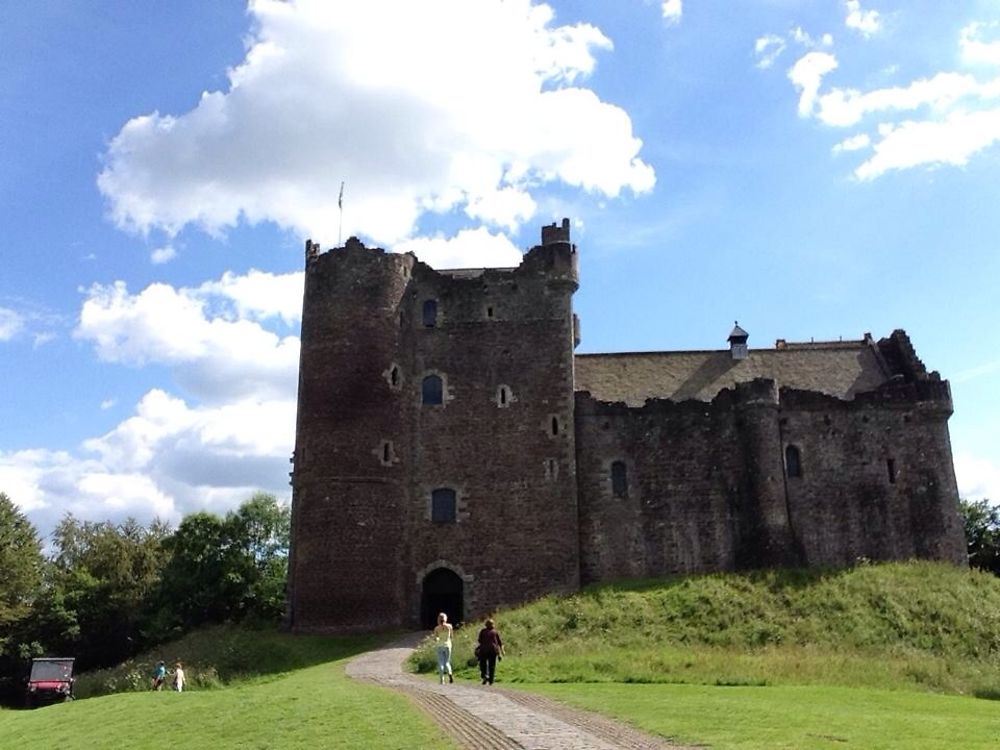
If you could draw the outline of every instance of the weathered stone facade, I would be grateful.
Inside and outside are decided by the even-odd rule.
[[[577,254],[566,221],[542,229],[542,239],[517,268],[435,271],[413,257],[366,248],[353,237],[344,247],[324,253],[307,242],[297,433],[293,476],[293,531],[289,581],[289,625],[296,631],[358,631],[425,624],[441,609],[455,620],[593,581],[778,565],[846,565],[857,560],[923,558],[965,561],[947,423],[952,408],[948,383],[924,369],[902,330],[885,339],[813,344],[778,343],[774,350],[746,350],[746,332],[734,328],[729,351],[573,355],[579,336],[571,300],[578,283]]]

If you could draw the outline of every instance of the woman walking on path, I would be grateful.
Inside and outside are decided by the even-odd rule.
[[[483,629],[479,632],[477,653],[483,686],[487,684],[493,685],[494,680],[496,663],[504,654],[502,641],[499,633],[492,618],[488,618],[485,622]]]
[[[453,626],[447,622],[447,615],[443,612],[438,615],[437,624],[433,631],[436,644],[439,678],[440,684],[444,684],[446,674],[450,684],[454,682],[453,678],[451,661]]]

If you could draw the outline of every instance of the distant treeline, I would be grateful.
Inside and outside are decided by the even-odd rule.
[[[290,523],[290,511],[270,494],[257,493],[224,517],[205,512],[189,514],[175,530],[159,520],[145,526],[132,518],[122,523],[80,521],[68,513],[54,530],[48,556],[36,529],[6,494],[0,492],[0,702],[9,703],[23,701],[23,681],[32,656],[50,655],[76,657],[77,671],[114,665],[144,649],[175,638],[203,624],[251,619],[278,622],[283,612]]]

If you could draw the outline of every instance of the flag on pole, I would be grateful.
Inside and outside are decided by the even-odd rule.
[[[344,191],[344,182],[342,181],[339,194],[338,201],[338,208],[342,210],[342,203]]]

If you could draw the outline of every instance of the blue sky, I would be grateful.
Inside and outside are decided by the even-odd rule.
[[[1000,280],[1000,3],[867,0],[624,0],[620,2],[256,2],[80,2],[0,3],[0,484],[45,533],[67,511],[87,519],[178,518],[193,509],[227,510],[259,488],[285,497],[293,435],[303,244],[308,236],[327,247],[352,234],[389,249],[411,250],[437,267],[510,265],[538,239],[539,225],[570,216],[581,257],[582,352],[722,348],[734,319],[750,333],[750,347],[773,347],[774,340],[855,339],[906,328],[926,365],[951,381],[956,411],[950,423],[960,489],[966,497],[1000,499],[1000,320],[997,287]],[[342,228],[336,199],[345,182]]]

